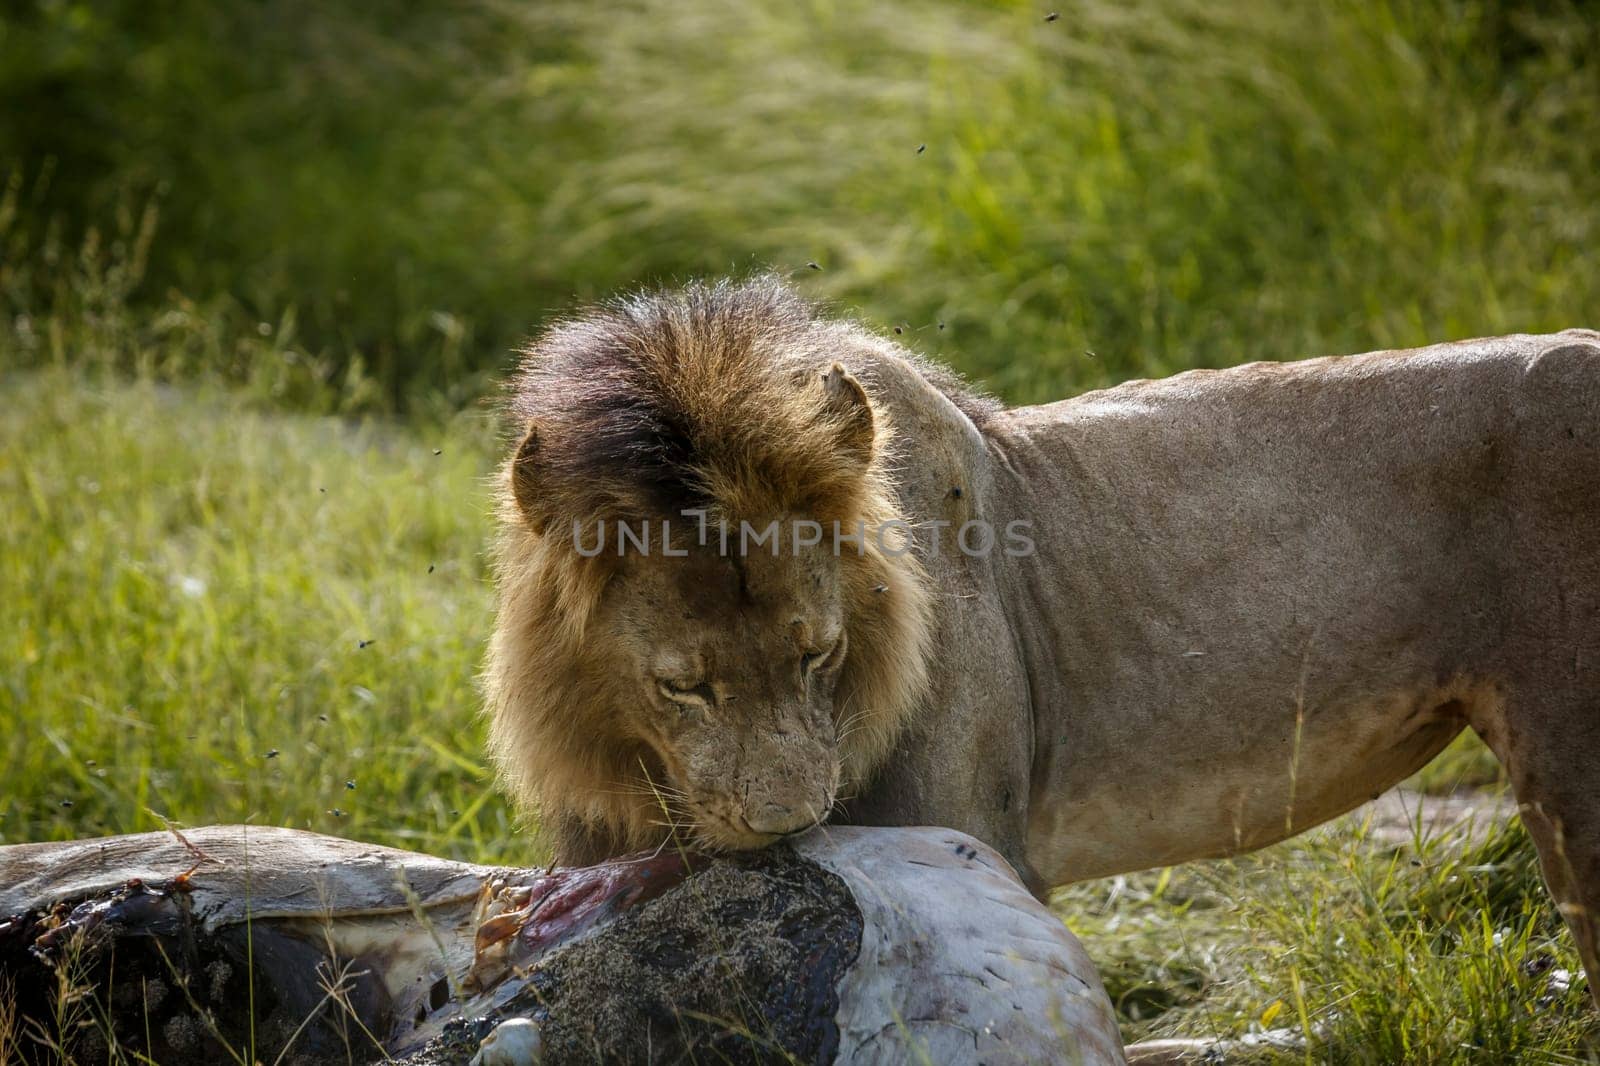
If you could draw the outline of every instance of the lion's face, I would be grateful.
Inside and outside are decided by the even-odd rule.
[[[842,775],[834,706],[835,686],[849,649],[839,586],[839,561],[828,546],[783,548],[775,558],[768,548],[722,554],[714,543],[685,557],[629,556],[611,582],[594,622],[600,636],[590,646],[607,648],[617,727],[653,751],[667,780],[654,780],[663,813],[696,842],[729,849],[756,848],[820,822],[832,808]]]
[[[805,303],[768,279],[625,299],[554,326],[528,350],[510,400],[519,441],[508,456],[501,494],[502,536],[496,564],[500,603],[485,676],[492,756],[504,780],[541,819],[562,858],[582,862],[660,844],[668,825],[692,843],[730,849],[759,847],[826,818],[842,790],[857,791],[888,761],[926,691],[934,628],[934,592],[908,541],[870,536],[852,546],[838,530],[905,528],[894,470],[895,426],[846,361],[869,371],[900,364],[895,348],[861,331],[819,320]],[[779,520],[780,544],[697,544],[683,511],[725,516],[735,528]],[[618,553],[618,521],[638,524],[649,515],[657,549]],[[659,545],[664,516],[678,533],[670,556]],[[594,532],[609,524],[613,539],[596,554]]]

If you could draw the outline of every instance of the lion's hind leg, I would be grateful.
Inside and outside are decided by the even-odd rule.
[[[1537,848],[1544,880],[1577,944],[1594,1002],[1600,1007],[1600,859],[1600,753],[1600,695],[1581,699],[1546,694],[1524,709],[1520,702],[1528,697],[1513,693],[1503,707],[1475,727],[1504,765],[1514,789],[1522,820]],[[1600,692],[1600,684],[1587,691]]]

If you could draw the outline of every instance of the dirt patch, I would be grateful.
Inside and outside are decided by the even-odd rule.
[[[1516,802],[1507,789],[1466,789],[1443,795],[1431,794],[1396,788],[1330,824],[1338,831],[1346,831],[1352,826],[1365,826],[1368,838],[1380,844],[1398,847],[1411,844],[1420,838],[1432,840],[1444,836],[1457,837],[1462,844],[1478,843],[1491,831],[1516,813]]]

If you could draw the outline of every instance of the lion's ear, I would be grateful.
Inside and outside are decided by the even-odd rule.
[[[518,507],[534,533],[542,534],[550,516],[546,502],[542,499],[539,486],[540,476],[538,458],[539,441],[537,428],[531,425],[511,460],[509,470],[510,488]]]
[[[872,405],[863,387],[841,364],[835,363],[822,375],[823,403],[837,432],[841,449],[863,468],[870,463],[875,445],[876,431]]]

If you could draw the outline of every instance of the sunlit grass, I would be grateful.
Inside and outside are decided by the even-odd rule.
[[[1266,1061],[1366,1063],[1600,1062],[1600,1019],[1595,1018],[1574,946],[1538,876],[1534,851],[1519,824],[1489,825],[1473,836],[1422,836],[1400,847],[1373,836],[1361,822],[1346,822],[1242,859],[1189,866],[1075,886],[1056,895],[1056,908],[1096,960],[1130,1040],[1164,1036],[1234,1040],[1276,1029],[1290,1046],[1256,1051]]]
[[[236,821],[303,827],[471,859],[535,858],[529,839],[516,836],[484,763],[474,678],[492,610],[486,572],[487,484],[494,448],[488,417],[470,413],[436,430],[258,413],[230,394],[120,384],[98,387],[59,373],[7,379],[0,426],[0,596],[7,622],[0,630],[0,718],[10,742],[0,754],[0,839],[11,842],[160,828],[160,816],[188,824]]]
[[[423,0],[393,11],[343,5],[224,5],[181,0],[155,24],[138,5],[44,5],[0,34],[0,87],[20,92],[12,150],[0,124],[0,159],[21,168],[14,218],[0,213],[0,329],[15,310],[33,316],[33,358],[49,348],[39,321],[49,299],[79,298],[58,276],[89,226],[132,249],[147,195],[161,217],[133,298],[161,312],[173,287],[198,303],[160,328],[183,337],[184,360],[250,381],[250,349],[225,334],[270,322],[274,339],[322,363],[345,401],[378,408],[469,398],[510,345],[555,313],[626,287],[772,266],[1020,401],[1046,400],[1131,375],[1593,323],[1600,310],[1600,274],[1590,266],[1600,229],[1600,24],[1586,5],[1443,0],[1269,4],[1254,0],[1075,0],[1047,23],[1043,5],[885,0],[634,0],[618,5]],[[66,74],[48,58],[84,55]]]

